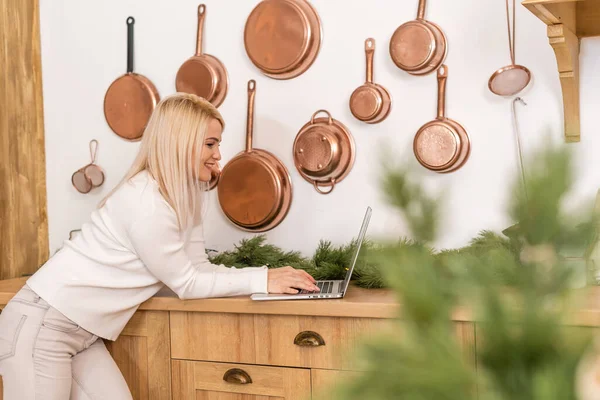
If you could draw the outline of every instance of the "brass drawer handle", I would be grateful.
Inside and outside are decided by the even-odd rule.
[[[296,335],[294,342],[295,345],[306,347],[313,347],[324,346],[325,342],[322,336],[316,332],[312,331],[303,331]]]
[[[241,369],[237,368],[232,368],[225,372],[224,377],[223,375],[223,380],[229,383],[240,384],[247,384],[252,383],[252,380],[248,373]]]

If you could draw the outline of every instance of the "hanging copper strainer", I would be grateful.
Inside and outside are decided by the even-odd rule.
[[[511,26],[508,0],[506,0],[506,10],[509,45],[509,49],[512,63],[497,70],[490,78],[488,82],[488,86],[491,92],[500,96],[512,96],[517,94],[527,87],[531,79],[531,73],[525,66],[515,64],[515,0],[513,0],[512,33],[511,32]]]

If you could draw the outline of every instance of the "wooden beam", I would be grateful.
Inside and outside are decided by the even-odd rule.
[[[0,9],[0,60],[0,173],[0,279],[8,279],[35,272],[48,257],[49,250],[46,202],[46,178],[40,42],[39,9],[38,0],[3,0]]]

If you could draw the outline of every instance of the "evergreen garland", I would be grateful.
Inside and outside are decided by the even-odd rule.
[[[571,271],[558,254],[561,248],[584,249],[594,235],[589,229],[595,218],[590,207],[579,225],[574,214],[565,215],[560,204],[569,188],[572,164],[569,155],[565,150],[547,147],[532,156],[537,168],[529,168],[529,200],[519,194],[518,179],[513,180],[514,198],[509,208],[518,225],[508,230],[509,238],[485,230],[465,248],[434,253],[426,245],[435,237],[437,218],[428,220],[406,209],[410,205],[411,193],[398,188],[419,187],[412,182],[408,167],[393,170],[394,180],[384,179],[384,189],[389,197],[399,197],[395,204],[406,219],[421,219],[410,223],[415,242],[383,243],[371,257],[402,304],[401,316],[391,321],[402,334],[380,334],[365,341],[359,352],[364,371],[353,379],[341,382],[328,393],[323,393],[316,400],[439,400],[586,400],[598,398],[598,383],[590,364],[581,362],[587,351],[587,361],[598,359],[600,349],[589,348],[591,330],[565,328],[562,324],[572,310],[567,293]],[[458,303],[472,306],[477,322],[477,361],[466,359],[458,341],[451,315]],[[431,207],[438,210],[437,200],[429,198]],[[416,199],[424,192],[416,190]]]

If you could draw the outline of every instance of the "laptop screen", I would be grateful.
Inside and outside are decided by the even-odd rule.
[[[371,207],[367,207],[367,208],[358,237],[354,254],[351,263],[350,267],[349,267],[345,278],[343,283],[341,292],[345,293],[350,281],[355,265],[357,261],[358,257],[366,232],[370,219],[372,211]]]

